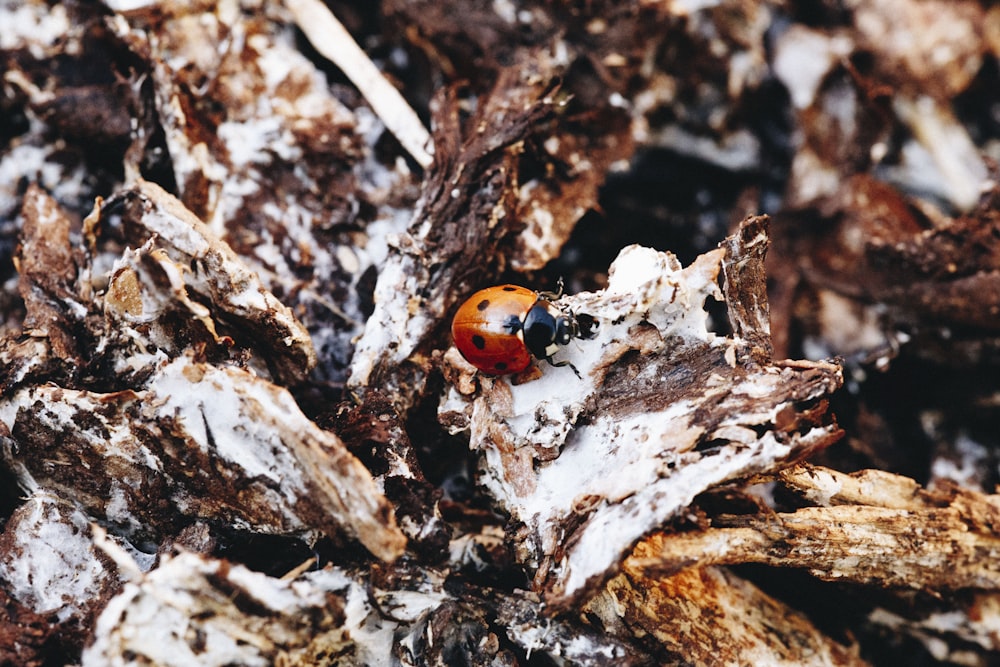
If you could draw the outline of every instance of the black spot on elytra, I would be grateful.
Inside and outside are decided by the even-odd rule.
[[[503,291],[512,292],[517,290],[517,288],[512,286],[505,286],[501,289],[503,289]]]
[[[471,340],[474,346],[479,350],[483,350],[485,347],[485,340],[482,336],[478,335],[473,335]]]
[[[490,305],[489,299],[484,299],[477,304],[477,311],[485,311]]]
[[[500,372],[504,371],[508,368],[508,364],[504,362],[499,362],[495,364],[495,370],[500,371]]]

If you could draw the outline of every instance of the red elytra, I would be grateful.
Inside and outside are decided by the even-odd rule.
[[[452,323],[452,336],[457,348],[466,360],[482,372],[493,375],[518,374],[531,364],[532,357],[545,360],[555,366],[569,365],[579,377],[578,371],[567,361],[555,362],[551,359],[561,346],[566,345],[574,337],[589,338],[594,324],[593,319],[586,315],[587,326],[582,329],[574,313],[561,310],[539,293],[523,287],[509,284],[484,289],[471,296],[458,310]]]

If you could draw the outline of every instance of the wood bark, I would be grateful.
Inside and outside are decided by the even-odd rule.
[[[1000,336],[1000,191],[997,174],[1000,9],[982,1],[774,2],[343,0],[61,3],[0,1],[0,512],[0,665],[331,665],[994,664],[1000,654],[1000,522],[997,387]],[[506,281],[553,293],[551,303],[587,323],[587,333],[543,360],[514,376],[489,377],[464,360],[448,337],[451,316],[473,291]]]

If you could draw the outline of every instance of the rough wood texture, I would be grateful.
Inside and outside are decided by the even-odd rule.
[[[182,525],[180,517],[204,518],[268,533],[303,533],[317,529],[333,536],[344,528],[383,559],[398,558],[406,544],[389,507],[365,468],[345,449],[341,440],[308,420],[285,390],[242,368],[221,368],[204,361],[224,359],[239,340],[249,345],[282,380],[302,378],[314,359],[311,344],[304,329],[224,243],[216,238],[176,200],[155,185],[141,182],[121,195],[120,241],[141,246],[137,252],[128,250],[101,276],[97,250],[81,255],[77,266],[64,251],[56,251],[54,275],[31,269],[20,286],[28,293],[26,321],[40,340],[55,340],[50,353],[16,344],[7,348],[9,378],[0,408],[8,436],[1,456],[22,487],[56,489],[136,541],[157,543]],[[34,189],[25,204],[27,242],[21,253],[33,251],[28,267],[50,258],[46,251],[69,238],[69,224],[51,199]],[[84,233],[96,247],[108,213],[98,210],[89,219]],[[68,331],[75,331],[76,350],[64,342]],[[59,375],[47,374],[48,366],[60,366]],[[97,292],[94,282],[108,286]]]
[[[1000,656],[999,467],[1000,245],[996,90],[1000,90],[1000,9],[984,1],[776,2],[425,0],[152,3],[0,1],[0,665],[276,664],[377,665],[951,664],[990,665]],[[554,302],[596,326],[555,354],[574,367],[537,364],[515,377],[488,378],[466,364],[448,338],[450,316],[474,290],[507,282],[552,291],[567,286]]]
[[[825,664],[846,665],[864,665],[856,646],[843,645],[824,635],[805,617],[759,590],[752,584],[721,568],[693,568],[669,577],[647,575],[628,562],[624,565],[624,571],[609,582],[606,590],[588,602],[584,608],[605,622],[609,634],[651,638],[662,646],[669,662],[680,664],[730,664],[756,660],[775,665]],[[691,608],[703,609],[709,599],[713,606],[702,615],[691,615]],[[637,555],[646,554],[643,544],[635,550]]]
[[[1000,514],[1000,498],[954,488],[931,493],[907,478],[880,471],[866,471],[851,476],[821,468],[804,466],[780,472],[778,482],[817,506],[802,507],[792,512],[763,512],[758,515],[716,517],[710,530],[653,537],[631,556],[634,562],[644,557],[643,567],[665,573],[692,566],[749,563],[804,568],[820,579],[942,592],[966,589],[995,589],[1000,583],[1000,570],[997,563],[1000,541],[995,532]],[[695,563],[690,558],[694,553],[702,555]]]
[[[840,385],[839,368],[833,364],[803,362],[784,366],[771,364],[765,348],[767,312],[762,269],[767,235],[765,218],[750,218],[724,251],[709,253],[684,270],[673,256],[633,247],[625,249],[611,267],[607,290],[565,299],[575,311],[593,316],[602,324],[594,339],[581,341],[565,353],[584,377],[576,383],[568,382],[569,368],[556,368],[524,384],[485,379],[467,403],[457,393],[442,407],[444,421],[469,428],[472,447],[482,453],[481,480],[513,518],[518,557],[535,572],[534,580],[552,606],[565,610],[616,571],[622,556],[644,534],[672,518],[708,487],[797,459],[835,442],[841,434],[825,410],[825,398]],[[727,277],[723,298],[733,306],[739,336],[724,338],[706,330],[705,299],[719,295],[717,277],[725,265]]]

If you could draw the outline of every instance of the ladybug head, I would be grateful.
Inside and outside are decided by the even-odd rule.
[[[550,303],[540,299],[528,312],[523,320],[522,333],[525,346],[537,359],[550,359],[558,350],[558,346],[565,346],[574,338],[589,338],[594,335],[593,331],[596,327],[596,321],[589,315],[576,316],[571,313],[561,311]]]
[[[578,336],[579,329],[574,318],[561,315],[555,318],[555,331],[554,342],[560,345],[567,345],[573,338]]]

